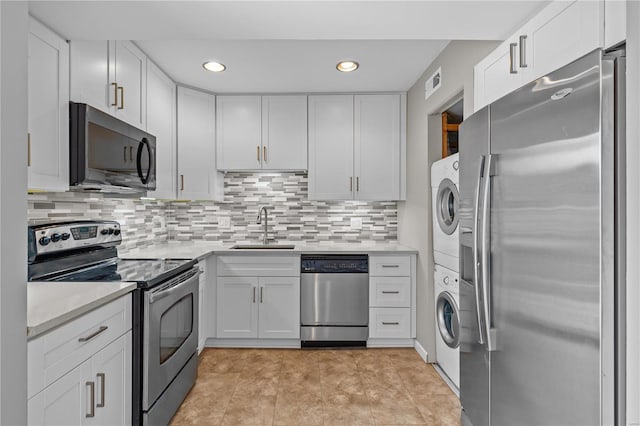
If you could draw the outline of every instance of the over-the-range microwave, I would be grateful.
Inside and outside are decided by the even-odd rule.
[[[156,188],[156,137],[148,133],[86,104],[70,102],[70,186],[72,190],[97,191],[107,193],[142,193]]]

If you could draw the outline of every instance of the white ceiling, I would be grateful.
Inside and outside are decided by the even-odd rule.
[[[254,92],[319,92],[407,90],[417,79],[450,40],[502,40],[549,1],[482,1],[353,1],[292,1],[55,1],[29,1],[30,12],[68,40],[101,40],[110,39],[133,40],[177,82],[219,93]],[[362,68],[351,74],[337,73],[335,66],[340,59],[353,59],[360,62]],[[204,71],[201,66],[204,61],[212,59],[225,63],[228,68],[224,73],[214,74]]]

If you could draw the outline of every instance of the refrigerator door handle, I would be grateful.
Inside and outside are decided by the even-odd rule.
[[[473,271],[474,289],[476,308],[476,312],[479,336],[478,343],[482,345],[485,343],[484,335],[482,327],[482,321],[480,297],[480,283],[479,279],[480,277],[479,268],[480,266],[478,252],[478,216],[480,208],[480,194],[485,161],[485,157],[483,154],[480,158],[475,191],[473,216],[474,220],[473,233]]]
[[[486,166],[484,176],[484,187],[481,226],[481,244],[482,250],[481,254],[482,282],[483,302],[485,333],[486,342],[488,351],[496,351],[495,340],[492,335],[491,324],[491,318],[490,295],[489,289],[491,284],[490,281],[490,236],[488,235],[489,215],[489,207],[491,192],[491,176],[493,175],[494,161],[494,155],[490,154],[486,156]]]

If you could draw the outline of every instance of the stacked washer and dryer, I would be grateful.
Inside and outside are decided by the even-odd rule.
[[[459,173],[458,154],[454,154],[434,163],[431,169],[432,199],[433,213],[433,247],[435,267],[434,274],[435,305],[436,321],[436,358],[442,374],[443,372],[458,389],[459,385],[459,270],[458,207],[459,197],[458,193]]]

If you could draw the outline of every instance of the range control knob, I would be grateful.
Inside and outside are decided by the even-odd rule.
[[[61,235],[57,233],[55,233],[51,235],[51,241],[55,243],[61,240]]]
[[[103,229],[100,231],[101,235],[107,235],[109,232],[109,230],[105,228],[106,229]]]
[[[64,241],[68,240],[70,238],[70,234],[68,233],[65,233],[61,234],[61,239]]]
[[[114,229],[113,228],[109,228],[108,232],[110,235],[114,233]]]
[[[49,237],[45,236],[44,236],[39,239],[39,241],[40,245],[45,246],[49,244],[51,240],[50,239]]]
[[[120,229],[115,229],[114,231],[114,235],[118,236],[118,234],[119,236],[121,232]]]

